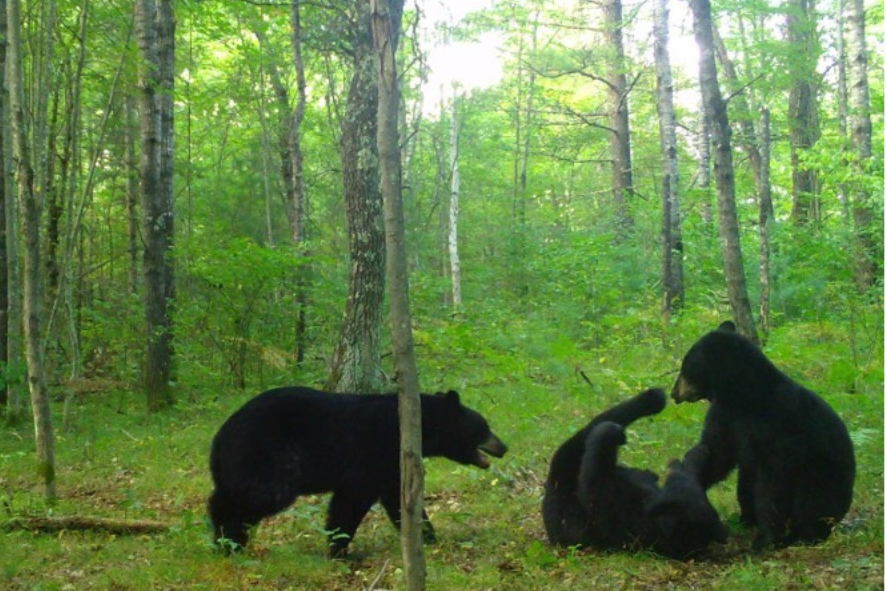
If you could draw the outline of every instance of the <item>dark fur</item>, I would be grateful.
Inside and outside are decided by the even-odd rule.
[[[300,387],[288,387],[267,391],[250,400],[221,426],[212,443],[210,466],[215,488],[208,502],[216,539],[225,538],[242,547],[248,542],[250,527],[290,506],[299,495],[332,492],[326,523],[332,557],[346,556],[347,548],[362,519],[376,502],[380,502],[395,526],[400,522],[399,428],[397,395],[333,394]],[[482,451],[500,458],[507,450],[479,413],[461,405],[458,393],[451,391],[445,394],[421,395],[423,456],[443,458],[488,469],[490,463]],[[425,521],[425,540],[434,539],[433,526]]]
[[[736,332],[734,323],[726,322],[693,345],[685,357],[672,396],[678,402],[706,399],[711,401],[700,442],[707,450],[706,460],[698,462],[697,471],[700,483],[706,488],[726,478],[733,469],[738,468],[738,497],[743,523],[759,526],[753,547],[760,549],[770,545],[781,546],[799,542],[814,543],[826,539],[851,506],[855,474],[855,461],[853,447],[844,423],[826,402],[815,393],[795,382],[775,367],[759,348]]]
[[[554,455],[546,484],[542,512],[550,543],[563,546],[587,546],[603,549],[650,549],[674,558],[685,558],[698,552],[714,541],[725,542],[728,532],[695,479],[694,473],[680,462],[674,461],[664,487],[659,489],[657,475],[652,472],[619,465],[617,459],[619,447],[626,443],[625,428],[637,419],[659,413],[667,403],[664,392],[652,388],[603,412],[561,446]]]

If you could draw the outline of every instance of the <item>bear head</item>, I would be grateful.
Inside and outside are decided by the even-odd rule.
[[[683,359],[679,375],[674,386],[671,396],[676,403],[693,402],[704,399],[713,400],[727,393],[736,392],[753,395],[759,385],[771,379],[773,371],[777,371],[756,345],[737,332],[736,325],[730,321],[725,321],[715,330],[708,333],[699,339],[689,350]]]
[[[490,461],[486,454],[499,458],[504,456],[508,448],[491,430],[485,418],[479,413],[461,404],[459,394],[455,391],[451,390],[444,393],[438,393],[429,398],[440,408],[439,413],[435,413],[433,435],[425,429],[424,434],[431,435],[436,441],[436,454],[465,465],[473,465],[486,470],[490,467]]]
[[[661,492],[646,507],[646,512],[653,521],[659,533],[659,539],[655,549],[662,554],[679,559],[689,558],[705,549],[713,542],[724,544],[728,541],[729,529],[722,521],[690,467],[684,462],[672,460],[669,465],[669,471]],[[697,447],[697,454],[704,453],[704,449]]]

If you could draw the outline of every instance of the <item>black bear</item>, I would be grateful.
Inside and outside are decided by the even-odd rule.
[[[698,340],[685,355],[672,397],[678,403],[708,399],[710,403],[700,441],[706,450],[705,458],[698,462],[695,470],[701,483],[706,489],[726,478],[734,468],[738,468],[737,494],[743,523],[759,527],[752,547],[758,550],[771,545],[782,546],[799,542],[813,543],[826,539],[834,526],[846,513],[851,505],[855,474],[855,462],[853,446],[845,424],[827,403],[815,393],[795,382],[777,368],[755,344],[737,332],[734,323],[727,321]]]
[[[565,546],[588,546],[603,549],[649,549],[673,558],[686,558],[701,551],[714,541],[725,543],[729,531],[708,501],[705,490],[696,482],[691,462],[673,461],[664,487],[659,489],[657,476],[654,472],[618,465],[618,448],[626,443],[625,428],[637,419],[659,413],[667,403],[665,393],[659,389],[650,389],[603,412],[563,444],[553,456],[545,489],[542,510],[545,527],[551,544]]]
[[[260,393],[227,419],[216,434],[211,447],[210,466],[215,488],[207,504],[217,540],[224,538],[242,547],[248,542],[250,528],[264,518],[285,510],[300,495],[332,492],[326,523],[332,557],[343,557],[361,521],[373,505],[380,501],[393,524],[400,524],[399,428],[397,395],[378,394],[333,394],[302,387],[284,387]],[[501,458],[508,447],[494,434],[481,414],[462,405],[457,392],[421,396],[423,455],[429,457],[441,456],[463,464],[487,468],[491,465],[483,452]],[[425,538],[430,542],[435,535],[429,520],[424,523]]]

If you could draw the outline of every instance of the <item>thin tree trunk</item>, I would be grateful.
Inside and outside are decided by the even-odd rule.
[[[399,390],[399,400],[401,487],[401,536],[406,584],[410,591],[425,590],[426,566],[422,542],[424,477],[422,459],[421,407],[419,392],[419,383],[412,336],[401,185],[401,159],[398,129],[399,92],[396,51],[402,16],[403,0],[371,0],[372,27],[375,47],[378,57],[378,146],[386,229],[387,265],[393,342]]]
[[[659,117],[662,166],[663,242],[663,284],[664,290],[663,315],[666,321],[670,320],[672,313],[682,308],[684,299],[683,272],[682,258],[683,249],[680,214],[678,157],[676,137],[676,121],[673,99],[673,84],[668,46],[668,13],[666,0],[657,0],[654,11],[655,58],[657,78],[657,104]]]
[[[772,230],[775,222],[771,194],[769,190],[771,144],[770,129],[770,115],[769,110],[764,108],[761,113],[761,160],[764,184],[767,190],[761,195],[759,207],[760,215],[759,220],[760,242],[760,304],[761,328],[764,344],[768,337],[770,330],[771,276],[771,242]]]
[[[19,199],[23,207],[22,223],[25,241],[24,306],[26,349],[29,388],[34,419],[38,470],[43,482],[45,496],[49,500],[55,500],[56,493],[54,438],[48,390],[45,375],[40,327],[40,313],[42,301],[40,295],[40,224],[42,204],[34,186],[35,174],[31,164],[25,122],[22,68],[21,11],[20,0],[7,0],[8,65],[12,68],[7,74],[10,93],[10,103],[13,134],[13,156],[15,163]]]
[[[296,291],[297,317],[296,322],[296,359],[299,364],[304,361],[307,346],[306,317],[308,298],[307,292],[310,274],[305,248],[307,243],[306,228],[306,212],[307,200],[303,168],[303,156],[301,146],[301,128],[306,108],[306,84],[302,52],[300,13],[300,0],[292,0],[291,11],[292,41],[293,58],[296,72],[297,92],[296,106],[293,115],[289,138],[293,175],[293,192],[292,196],[293,220],[292,234],[293,240],[305,259],[304,264],[297,270]]]
[[[144,219],[142,230],[144,245],[145,298],[147,333],[147,350],[143,376],[149,411],[156,411],[172,403],[171,381],[173,359],[171,305],[174,300],[173,267],[169,257],[174,234],[172,199],[172,104],[174,43],[174,24],[171,0],[160,0],[159,8],[153,0],[136,0],[136,27],[140,53],[139,70],[141,133],[141,196]]]
[[[612,177],[612,190],[618,235],[622,237],[632,229],[633,223],[629,202],[634,190],[633,184],[628,99],[627,69],[625,57],[623,35],[623,13],[621,0],[604,0],[604,39],[611,53],[607,63],[608,109],[610,132],[610,150],[613,158]]]
[[[452,305],[455,310],[459,309],[462,303],[461,292],[461,270],[458,247],[458,231],[460,176],[459,169],[458,135],[458,95],[457,90],[453,84],[453,92],[450,117],[450,190],[448,236],[448,249],[450,261],[452,296]]]
[[[714,218],[713,213],[711,194],[711,164],[710,141],[710,120],[705,112],[702,98],[699,105],[697,143],[698,158],[697,179],[698,188],[702,196],[701,213],[702,221],[706,224],[712,224]]]
[[[348,228],[350,263],[347,301],[340,337],[332,359],[328,390],[347,392],[378,392],[383,386],[380,332],[384,297],[386,251],[382,196],[378,182],[379,169],[377,135],[378,95],[378,73],[374,58],[373,36],[368,3],[359,2],[354,6],[358,12],[357,25],[351,33],[355,59],[342,128],[341,142],[345,205]]]
[[[6,212],[7,202],[14,199],[9,181],[11,177],[8,173],[10,161],[7,154],[10,141],[10,121],[8,107],[8,96],[6,79],[7,59],[7,35],[6,0],[0,0],[0,62],[0,364],[8,370],[10,360],[8,346],[10,334],[8,318],[9,314],[9,273],[10,263],[7,246],[7,219]],[[6,416],[8,422],[12,414],[9,380],[4,380],[6,385],[0,387],[0,409]]]
[[[837,37],[836,41],[838,78],[837,83],[838,120],[841,137],[848,138],[848,99],[847,76],[847,56],[845,38],[845,0],[837,0]],[[851,228],[850,192],[846,184],[841,182],[839,186],[839,196],[843,209],[844,227]],[[844,164],[848,166],[848,160],[844,160]]]
[[[6,359],[10,369],[22,367],[22,300],[19,246],[19,207],[14,178],[13,135],[10,87],[10,73],[13,69],[10,56],[7,17],[9,7],[6,0],[0,0],[2,8],[2,26],[3,36],[2,42],[4,62],[2,86],[3,95],[2,99],[3,185],[6,198],[4,203],[6,264],[4,269],[5,274],[7,302],[6,315],[8,331],[6,338]],[[10,371],[6,384],[6,421],[11,424],[17,423],[24,418],[25,412],[24,396],[21,383],[18,379],[17,372]]]
[[[138,294],[138,275],[139,271],[138,260],[138,247],[139,233],[138,224],[139,174],[138,161],[136,156],[137,128],[137,115],[135,98],[131,94],[127,93],[124,100],[124,140],[126,183],[127,242],[128,262],[128,290],[131,295]]]
[[[802,155],[814,147],[820,136],[817,92],[818,84],[816,71],[820,50],[817,39],[813,0],[791,0],[787,7],[787,29],[792,55],[788,62],[792,83],[789,95],[788,121],[791,151],[792,183],[792,219],[797,225],[820,219],[819,184],[817,171],[804,165],[801,161]]]
[[[721,244],[728,294],[735,321],[740,331],[755,343],[759,342],[751,308],[743,265],[735,198],[735,181],[731,142],[731,133],[726,106],[720,91],[714,55],[714,43],[709,0],[692,0],[692,9],[695,35],[700,53],[700,84],[706,112],[712,123],[712,143],[714,147],[714,170],[717,183],[718,206]]]
[[[717,57],[721,65],[729,87],[735,94],[731,97],[730,101],[740,133],[739,138],[739,143],[743,150],[747,153],[753,177],[758,199],[763,191],[761,158],[757,136],[754,126],[751,106],[741,89],[741,83],[736,69],[716,26],[712,23],[712,34]]]
[[[870,95],[868,79],[868,64],[865,34],[865,16],[863,0],[848,0],[846,19],[849,28],[849,33],[847,41],[848,84],[849,128],[851,141],[855,152],[856,168],[859,178],[869,174],[872,155],[872,126],[870,112]],[[873,211],[869,201],[871,197],[865,188],[865,183],[858,181],[852,189],[852,208],[856,237],[858,244],[856,255],[856,282],[861,289],[867,289],[875,283],[878,258],[875,238],[872,234]]]

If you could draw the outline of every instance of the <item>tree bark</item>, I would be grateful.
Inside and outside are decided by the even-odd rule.
[[[654,12],[654,46],[657,86],[657,104],[659,119],[662,166],[663,246],[662,275],[664,291],[663,314],[666,321],[670,320],[672,313],[682,308],[685,295],[683,281],[683,267],[682,263],[683,249],[680,214],[678,157],[676,135],[676,121],[673,98],[673,84],[668,46],[668,13],[666,0],[656,0]]]
[[[300,0],[292,0],[291,9],[291,40],[296,77],[297,97],[291,124],[289,141],[292,160],[293,182],[292,206],[293,212],[292,238],[301,255],[305,259],[302,266],[297,270],[296,285],[296,299],[297,311],[295,332],[296,348],[296,361],[300,364],[304,361],[307,347],[307,326],[306,319],[308,300],[308,289],[310,270],[307,260],[306,246],[307,242],[306,227],[307,198],[304,177],[303,155],[301,145],[301,128],[306,108],[306,84],[302,51],[302,37],[300,17]]]
[[[846,46],[847,53],[848,117],[850,138],[855,154],[856,170],[860,178],[869,174],[872,155],[872,126],[870,112],[870,95],[868,79],[868,64],[865,34],[865,16],[863,0],[848,0],[846,18],[849,30]],[[858,245],[856,252],[856,281],[860,289],[867,289],[876,283],[878,257],[875,238],[872,234],[873,209],[870,203],[871,195],[866,191],[864,182],[857,182],[852,189],[852,209],[856,238]]]
[[[761,162],[764,185],[767,189],[761,196],[759,207],[760,255],[760,321],[764,344],[768,337],[770,330],[771,276],[771,242],[772,230],[775,223],[771,195],[769,190],[771,145],[770,128],[770,115],[769,110],[764,108],[761,112]]]
[[[2,81],[2,131],[3,167],[2,171],[5,200],[3,207],[5,220],[4,227],[5,235],[4,244],[6,256],[4,270],[6,285],[4,291],[7,298],[6,315],[6,324],[8,331],[6,337],[6,360],[8,364],[5,383],[6,401],[6,422],[12,424],[17,423],[25,417],[25,407],[22,386],[17,374],[22,362],[22,300],[19,245],[19,209],[14,178],[13,135],[9,73],[12,69],[10,58],[7,16],[8,7],[7,0],[0,0],[2,11],[2,26],[3,38],[0,42],[3,52],[4,65]]]
[[[623,237],[633,228],[633,220],[629,203],[634,190],[633,184],[628,99],[627,68],[625,58],[623,35],[623,13],[621,0],[604,0],[604,39],[611,53],[607,61],[608,111],[610,127],[610,149],[613,157],[612,176],[612,190],[618,236]]]
[[[10,104],[13,138],[13,151],[19,200],[22,205],[22,227],[25,241],[24,272],[24,308],[26,352],[28,371],[28,383],[34,420],[38,471],[43,483],[45,497],[50,501],[56,498],[54,435],[48,389],[46,383],[40,325],[40,317],[42,301],[40,289],[40,226],[42,203],[34,185],[36,179],[31,162],[25,123],[22,64],[23,59],[21,33],[22,29],[20,0],[7,0],[8,65],[11,69],[7,73],[10,95]]]
[[[694,31],[700,54],[700,85],[706,113],[711,119],[712,144],[714,148],[714,170],[717,186],[720,237],[728,294],[734,318],[740,332],[755,343],[759,342],[751,308],[743,265],[735,197],[735,181],[731,141],[731,133],[726,106],[720,91],[714,54],[714,45],[710,0],[692,0]]]
[[[452,295],[452,303],[453,309],[458,310],[461,306],[462,301],[461,294],[461,269],[458,246],[458,232],[460,177],[459,168],[458,135],[458,93],[454,84],[450,116],[450,188],[448,238],[448,249],[450,262]]]
[[[368,3],[359,1],[355,6],[357,11],[357,23],[351,33],[354,52],[353,73],[348,93],[346,110],[342,125],[341,142],[345,204],[348,227],[350,262],[348,294],[341,332],[332,360],[328,389],[343,392],[378,392],[383,386],[384,381],[381,369],[381,352],[380,331],[384,298],[386,249],[382,196],[379,186],[379,160],[377,140],[378,92],[378,73],[374,58],[373,34]]]
[[[154,0],[136,0],[136,24],[138,45],[140,50],[139,71],[141,138],[142,149],[140,162],[141,198],[144,219],[142,229],[144,248],[145,299],[147,342],[143,379],[149,411],[156,411],[171,404],[173,400],[171,388],[173,351],[171,306],[174,300],[174,270],[170,254],[174,236],[174,221],[172,184],[173,146],[174,20],[172,0],[161,0],[158,6]]]
[[[819,184],[817,171],[804,165],[801,161],[802,155],[814,147],[820,136],[817,93],[818,85],[816,69],[821,51],[817,39],[813,0],[791,0],[787,7],[787,32],[792,54],[788,62],[789,72],[792,83],[789,94],[788,122],[790,139],[792,176],[792,221],[797,224],[820,220]]]
[[[418,376],[412,335],[401,184],[401,158],[398,129],[399,90],[396,51],[402,16],[403,0],[371,0],[372,31],[378,59],[378,146],[386,229],[387,267],[393,341],[399,393],[401,488],[401,540],[407,589],[413,591],[425,589],[426,567],[422,541],[424,479],[422,457],[421,409]]]

